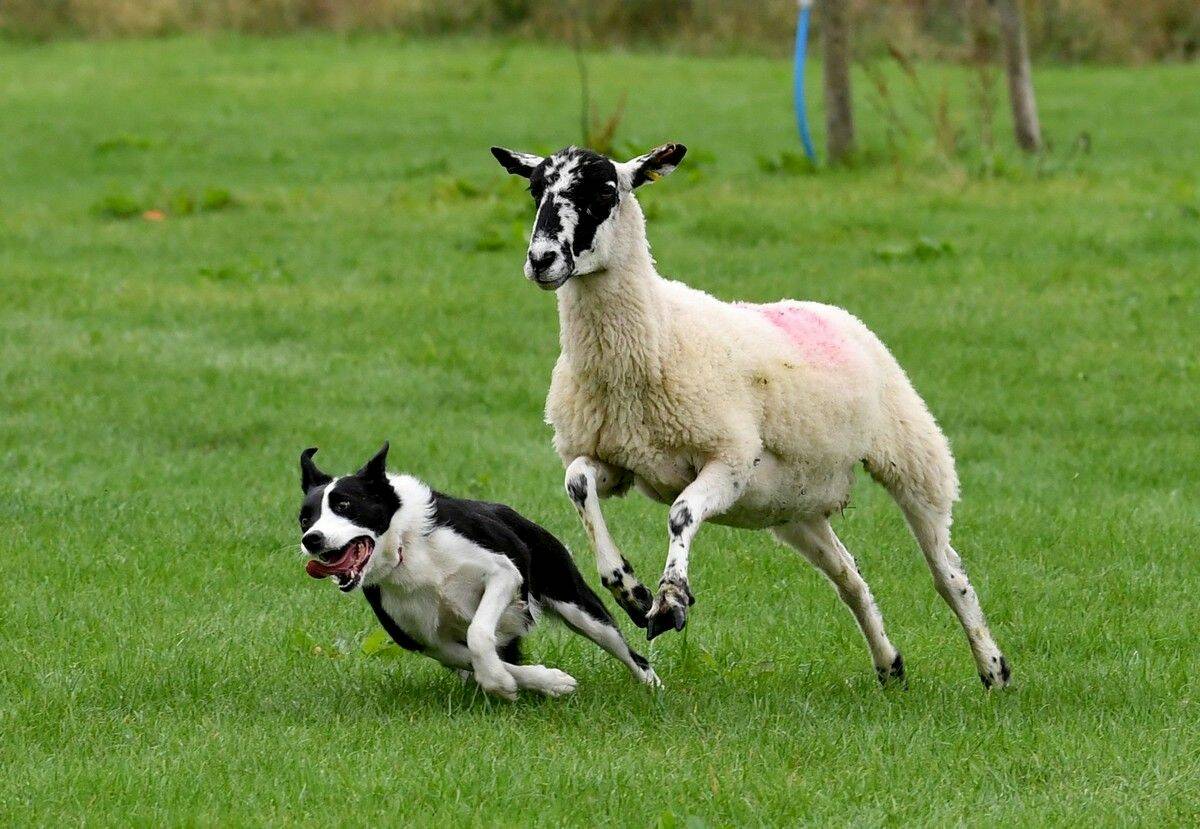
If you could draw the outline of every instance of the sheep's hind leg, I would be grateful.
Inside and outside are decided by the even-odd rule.
[[[681,631],[686,624],[688,608],[695,602],[688,580],[688,562],[691,543],[702,522],[711,516],[722,513],[734,504],[743,490],[746,478],[727,463],[713,462],[703,467],[693,482],[686,487],[671,506],[668,519],[669,539],[669,552],[658,594],[655,598],[648,617],[647,638],[651,640],[670,629]]]
[[[905,684],[904,662],[899,652],[890,642],[884,629],[883,619],[867,584],[860,574],[854,559],[835,534],[827,519],[822,517],[777,528],[773,531],[777,538],[796,549],[824,574],[837,590],[840,597],[854,615],[870,650],[876,673],[881,684]]]
[[[616,546],[608,532],[598,500],[616,491],[622,480],[621,470],[591,458],[580,456],[567,467],[565,482],[566,490],[579,515],[594,551],[601,581],[624,611],[637,626],[645,628],[653,597],[645,586],[637,579],[631,566]]]
[[[994,641],[982,610],[977,593],[969,581],[961,559],[950,544],[949,532],[951,520],[950,511],[902,502],[901,506],[910,526],[924,554],[938,592],[955,613],[963,627],[975,660],[980,679],[985,688],[1004,687],[1010,683],[1011,670],[1008,662]]]

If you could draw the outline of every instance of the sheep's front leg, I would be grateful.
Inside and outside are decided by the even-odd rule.
[[[682,630],[686,624],[687,608],[695,602],[688,581],[688,561],[691,543],[701,523],[710,517],[722,513],[735,503],[745,487],[750,465],[744,469],[721,462],[711,462],[702,468],[696,478],[675,500],[669,512],[669,553],[658,593],[648,615],[647,638],[651,640],[669,629]]]
[[[634,623],[643,629],[647,624],[646,613],[651,608],[652,596],[647,588],[637,579],[631,566],[616,546],[608,532],[599,504],[599,499],[613,493],[622,482],[622,470],[592,458],[582,456],[575,459],[567,468],[565,482],[566,489],[579,515],[594,551],[601,581]]]

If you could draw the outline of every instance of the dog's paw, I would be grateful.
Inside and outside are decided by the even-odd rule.
[[[571,694],[577,689],[577,682],[575,678],[563,671],[551,668],[543,668],[531,685],[531,689],[551,697],[559,697]]]
[[[662,682],[653,669],[649,667],[643,670],[639,678],[642,683],[647,686],[654,689],[661,689],[664,687]]]
[[[501,667],[495,669],[481,670],[477,668],[474,673],[476,681],[481,688],[488,693],[512,701],[516,700],[518,687],[517,682],[509,672]]]

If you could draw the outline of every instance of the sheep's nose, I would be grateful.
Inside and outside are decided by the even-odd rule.
[[[319,532],[313,531],[305,534],[302,538],[302,543],[306,550],[313,554],[321,553],[325,548],[326,544],[325,536]]]
[[[531,269],[535,274],[544,273],[552,266],[557,257],[557,253],[552,250],[537,254],[530,252],[528,257]]]

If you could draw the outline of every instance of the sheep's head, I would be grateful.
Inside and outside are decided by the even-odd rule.
[[[571,278],[607,269],[611,255],[617,217],[622,203],[634,189],[673,171],[685,155],[687,147],[677,143],[668,143],[626,162],[617,162],[589,150],[568,147],[547,157],[492,147],[490,152],[509,173],[527,178],[537,211],[524,270],[526,277],[544,289],[555,290]]]

